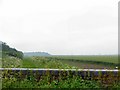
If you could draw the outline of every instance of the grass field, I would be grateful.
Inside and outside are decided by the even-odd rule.
[[[62,60],[61,61],[66,63],[70,65],[77,66],[79,68],[103,68],[101,69],[105,68],[110,69],[115,69],[115,67],[118,67],[118,56],[116,55],[90,55],[92,56],[88,55],[80,55],[82,56],[78,55],[70,56],[65,55],[63,56],[53,56],[50,58],[54,58],[58,60]]]
[[[67,59],[72,60],[81,60],[88,61],[101,62],[113,63],[118,64],[118,56],[116,55],[71,55],[73,56],[67,55],[64,55],[60,56],[52,56],[54,57],[64,59],[65,59],[69,60]]]
[[[103,56],[57,56],[41,57],[24,57],[24,59],[22,60],[17,58],[11,57],[6,57],[2,59],[2,67],[6,68],[10,67],[14,68],[12,67],[18,68],[16,67],[25,68],[67,68],[65,69],[70,68],[79,68],[83,69],[84,67],[84,69],[88,68],[97,69],[105,69],[103,68],[110,69],[115,69],[115,67],[118,67],[118,59],[117,55],[105,56],[101,55]]]

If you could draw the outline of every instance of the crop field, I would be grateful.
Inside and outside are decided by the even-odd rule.
[[[118,64],[118,56],[116,55],[71,55],[73,56],[67,55],[63,55],[65,56],[55,56],[53,57],[64,59],[77,60],[91,61],[98,62],[96,61],[101,62],[113,63]]]
[[[2,87],[5,88],[107,88],[120,88],[120,83],[118,79],[115,79],[111,77],[110,78],[109,80],[106,80],[106,77],[103,77],[102,79],[98,77],[100,79],[85,79],[81,78],[81,76],[68,75],[66,76],[60,76],[58,77],[49,75],[49,74],[46,76],[40,76],[39,78],[33,74],[26,76],[23,78],[22,74],[18,73],[14,73],[14,75],[10,75],[10,73],[6,71],[7,72],[2,72]],[[61,69],[76,69],[81,68],[78,66],[82,66],[84,63],[84,68],[87,64],[88,66],[92,65],[96,65],[96,68],[98,68],[97,66],[105,67],[106,66],[108,68],[104,63],[100,64],[96,63],[87,63],[87,61],[90,61],[90,60],[95,61],[95,58],[97,62],[98,61],[104,62],[106,60],[105,62],[110,63],[112,63],[111,66],[111,67],[117,64],[117,58],[116,56],[109,56],[111,57],[105,56],[100,57],[96,56],[96,57],[91,56],[86,57],[82,56],[54,56],[50,57],[24,57],[23,59],[19,59],[14,57],[6,57],[2,59],[2,67],[5,68],[44,68]],[[86,62],[80,62],[82,60],[86,61]],[[75,60],[79,60],[79,64],[78,61]],[[116,62],[112,62],[115,60]],[[110,61],[110,62],[107,61],[111,60]],[[72,62],[74,63],[71,63]]]
[[[77,66],[78,68],[101,68],[104,69],[102,68],[111,69],[115,69],[115,67],[118,67],[118,56],[116,55],[90,55],[92,56],[88,55],[80,55],[82,56],[78,55],[70,56],[64,55],[66,56],[53,56],[50,58],[56,58],[57,60],[61,60],[63,62],[68,63],[68,64]],[[94,67],[93,66],[94,64]]]

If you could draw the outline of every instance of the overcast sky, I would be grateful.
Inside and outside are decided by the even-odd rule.
[[[8,45],[24,52],[31,51],[43,51],[48,52],[52,54],[61,54],[66,55],[64,54],[73,55],[83,55],[88,54],[92,55],[97,54],[117,54],[118,52],[118,1],[120,0],[0,0],[0,40],[7,43]]]

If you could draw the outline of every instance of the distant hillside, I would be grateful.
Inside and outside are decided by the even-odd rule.
[[[2,42],[2,44],[0,46],[1,50],[0,51],[2,50],[2,57],[9,56],[18,57],[16,58],[21,58],[22,60],[23,56],[23,53],[22,52],[17,50],[14,48],[9,47],[6,43]]]
[[[50,56],[50,54],[46,52],[26,52],[25,51],[24,56]]]

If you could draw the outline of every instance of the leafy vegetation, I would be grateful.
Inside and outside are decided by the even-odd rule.
[[[45,57],[26,57],[23,59],[22,60],[15,57],[10,57],[6,56],[6,57],[2,59],[2,67],[5,68],[54,68],[58,69],[56,68],[63,69],[70,68],[74,68],[74,66],[69,66],[71,65],[64,64],[58,60],[53,59],[49,59]]]
[[[4,58],[2,58],[2,68],[17,68],[22,67],[22,63],[21,59],[14,57],[8,56],[4,56]]]
[[[66,64],[64,64],[58,60],[53,59],[49,59],[45,57],[27,57],[23,59],[22,62],[22,67],[25,68],[57,68],[55,69],[59,68],[63,69],[67,68],[71,68],[74,67]]]
[[[2,42],[2,45],[0,45],[2,48],[2,55],[3,57],[7,56],[11,56],[16,57],[22,59],[23,57],[23,53],[20,51],[18,51],[14,48],[10,48],[7,44]]]
[[[14,77],[6,78],[6,76],[3,80],[3,88],[99,88],[101,87],[100,84],[93,80],[93,81],[88,80],[84,80],[80,77],[76,76],[70,77],[69,76],[65,78],[61,77],[60,77],[56,79],[53,77],[51,81],[51,77],[48,75],[49,76],[44,76],[42,77],[38,80],[34,77],[32,75],[29,77],[25,77],[27,78],[20,80],[22,79],[18,79]]]

